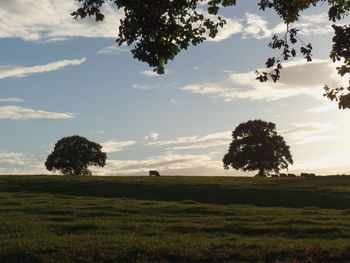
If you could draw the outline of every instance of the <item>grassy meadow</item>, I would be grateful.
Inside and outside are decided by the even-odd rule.
[[[71,177],[49,176],[0,176],[0,262],[328,262],[350,262],[350,177],[280,178],[177,177]]]

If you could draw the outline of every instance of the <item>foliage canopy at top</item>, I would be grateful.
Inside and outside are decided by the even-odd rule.
[[[218,14],[221,7],[236,6],[236,0],[115,0],[75,0],[80,2],[80,8],[71,14],[76,18],[84,18],[88,16],[94,16],[97,22],[105,19],[101,9],[106,2],[113,2],[120,9],[124,10],[125,16],[121,21],[117,42],[120,46],[124,43],[132,47],[133,57],[149,64],[158,74],[163,74],[165,65],[184,49],[187,49],[189,45],[196,45],[204,41],[206,37],[215,38],[220,28],[224,26],[226,22]],[[329,20],[333,22],[335,33],[333,40],[333,45],[330,55],[333,61],[341,61],[342,65],[337,68],[339,75],[343,76],[350,72],[350,25],[344,24],[335,25],[347,15],[350,10],[350,0],[257,0],[257,5],[261,10],[272,9],[279,15],[286,25],[286,34],[281,38],[275,34],[269,48],[281,50],[281,55],[277,57],[270,57],[265,64],[270,69],[265,72],[257,72],[259,81],[264,82],[270,79],[277,82],[280,77],[280,72],[283,67],[282,62],[297,55],[298,50],[308,61],[312,61],[312,47],[310,43],[306,44],[297,36],[299,30],[290,26],[297,21],[301,12],[318,4],[329,4]],[[348,87],[331,87],[325,86],[325,96],[332,100],[337,100],[340,109],[350,108],[350,82]],[[207,4],[207,13],[215,16],[208,16],[197,7]],[[296,44],[300,44],[299,48],[295,48]]]

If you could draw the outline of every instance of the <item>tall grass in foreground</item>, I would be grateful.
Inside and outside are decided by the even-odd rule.
[[[0,262],[263,262],[350,262],[350,177],[282,178],[155,177],[67,177],[45,176],[0,176]]]

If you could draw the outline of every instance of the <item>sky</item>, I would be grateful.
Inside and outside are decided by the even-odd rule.
[[[184,51],[166,66],[166,75],[158,76],[147,65],[133,58],[127,46],[118,47],[115,42],[118,32],[119,21],[123,16],[123,12],[108,4],[104,7],[105,21],[97,23],[92,19],[73,20],[70,14],[79,5],[73,0],[0,0],[0,120],[1,126],[0,149],[0,174],[46,174],[44,162],[58,140],[65,136],[80,135],[101,144],[108,157],[105,168],[91,168],[95,175],[146,175],[149,170],[157,170],[163,175],[252,175],[239,171],[223,169],[222,158],[232,141],[231,132],[242,122],[257,119],[273,122],[290,147],[295,164],[288,171],[293,173],[312,172],[324,175],[350,173],[350,111],[338,109],[336,103],[323,98],[323,85],[335,86],[347,82],[336,74],[336,66],[329,58],[333,31],[327,17],[326,5],[303,12],[295,27],[301,28],[300,35],[305,42],[313,42],[313,62],[309,63],[299,58],[286,63],[280,81],[275,84],[270,82],[262,84],[256,81],[254,71],[263,68],[267,58],[278,54],[267,46],[274,34],[283,34],[285,26],[272,11],[263,12],[258,10],[257,1],[238,1],[237,6],[223,9],[219,15],[226,18],[227,24],[219,33],[217,37]]]

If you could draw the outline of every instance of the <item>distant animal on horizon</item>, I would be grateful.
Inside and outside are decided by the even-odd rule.
[[[159,172],[154,170],[150,170],[149,172],[149,176],[160,176],[160,173]]]

